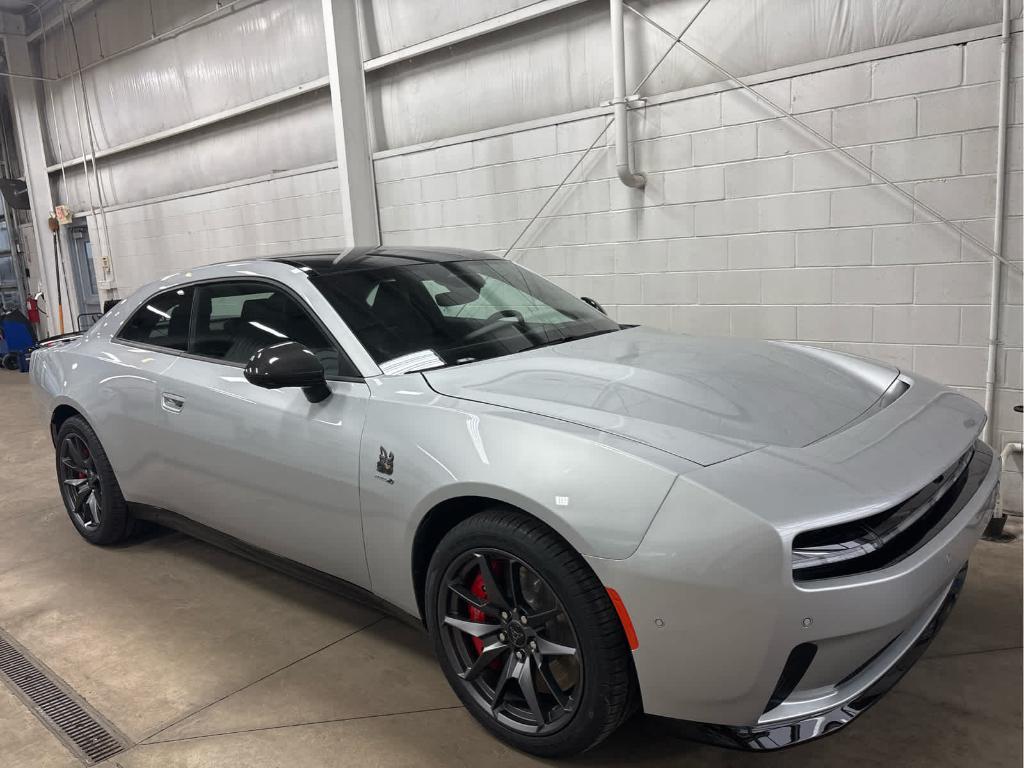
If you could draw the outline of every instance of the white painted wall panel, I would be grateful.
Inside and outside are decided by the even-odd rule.
[[[326,169],[258,181],[159,202],[137,205],[109,212],[108,216],[112,246],[117,258],[118,289],[124,294],[161,275],[203,264],[236,259],[302,253],[342,247],[344,231],[341,218],[337,168]],[[97,216],[88,216],[90,228],[98,232],[102,226]]]

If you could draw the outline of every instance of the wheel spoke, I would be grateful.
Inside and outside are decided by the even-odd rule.
[[[63,483],[68,486],[76,490],[80,489],[82,485],[88,482],[87,478],[71,478],[63,480]]]
[[[73,506],[72,513],[81,517],[83,507],[92,494],[92,489],[87,485],[76,490],[73,499]]]
[[[553,675],[547,662],[543,661],[542,657],[535,656],[534,660],[538,674],[544,682],[550,694],[554,699],[560,708],[567,709],[569,704],[569,700],[565,693],[558,684]]]
[[[66,440],[66,444],[75,468],[81,470],[85,468],[86,464],[85,456],[83,454],[76,439],[70,437]]]
[[[511,611],[512,607],[505,595],[498,585],[486,557],[480,554],[475,554],[476,561],[482,576],[484,588],[489,602],[495,605],[502,610]]]
[[[448,585],[450,590],[474,608],[482,612],[487,616],[491,618],[497,618],[500,614],[500,609],[495,605],[469,591],[465,586],[456,582],[452,582]]]
[[[533,680],[531,661],[519,662],[518,677],[519,686],[530,710],[537,722],[537,727],[540,728],[544,726],[546,722],[536,691]]]
[[[473,622],[468,620],[450,616],[445,616],[444,623],[455,628],[464,633],[477,638],[483,638],[496,633],[502,628],[497,624],[488,624]]]
[[[96,492],[92,490],[89,495],[87,506],[89,510],[92,525],[98,525],[100,521],[99,518],[99,499]]]
[[[491,645],[485,646],[478,657],[471,666],[459,676],[466,680],[470,681],[475,679],[496,659],[509,649],[505,643],[500,642],[496,642]]]
[[[537,647],[537,652],[543,656],[575,656],[577,652],[575,648],[555,643],[540,637],[536,637]]]
[[[515,675],[519,662],[513,654],[509,654],[503,667],[497,682],[494,688],[494,697],[491,706],[492,712],[496,712],[498,708],[504,700],[504,696],[510,682]]]

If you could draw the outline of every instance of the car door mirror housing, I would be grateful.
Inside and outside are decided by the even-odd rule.
[[[331,394],[326,382],[325,372],[322,364],[313,351],[296,341],[286,341],[262,348],[251,358],[244,371],[245,378],[253,385],[267,389],[291,388],[295,387],[302,388],[307,399],[312,403],[321,402]]]

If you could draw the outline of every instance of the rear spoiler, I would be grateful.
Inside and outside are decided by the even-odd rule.
[[[60,344],[69,342],[81,337],[84,334],[80,332],[73,332],[60,335],[53,336],[45,338],[39,341],[37,345],[37,349],[42,349],[52,347]]]

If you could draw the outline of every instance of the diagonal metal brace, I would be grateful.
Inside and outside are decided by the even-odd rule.
[[[911,203],[956,232],[990,257],[999,261],[1017,274],[1024,274],[1024,270],[998,253],[975,236],[953,222],[858,158],[770,99],[757,91],[723,67],[712,60],[642,12],[624,2],[625,8],[635,14],[657,30],[674,40],[674,45],[679,45],[709,66],[771,108],[779,115],[790,119],[807,133],[826,146],[841,153],[859,167],[878,179]]]

